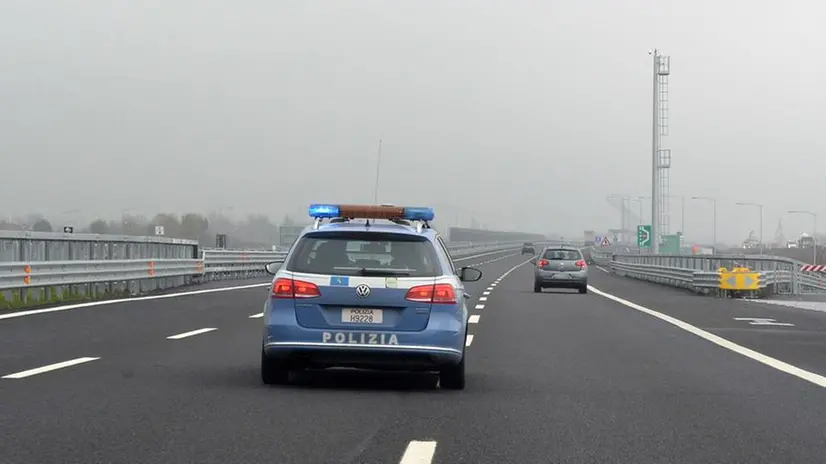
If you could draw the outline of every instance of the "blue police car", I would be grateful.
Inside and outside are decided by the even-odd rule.
[[[313,204],[308,210],[315,223],[303,230],[282,263],[269,263],[266,270],[274,276],[264,311],[265,324],[261,360],[261,373],[264,384],[286,383],[292,369],[346,367],[370,369],[439,372],[441,388],[463,389],[465,384],[465,343],[468,324],[467,297],[462,282],[477,281],[483,276],[480,270],[470,267],[456,269],[443,240],[428,224],[435,217],[432,208],[367,205],[343,205]]]

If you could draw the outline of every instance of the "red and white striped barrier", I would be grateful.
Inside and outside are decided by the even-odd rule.
[[[811,272],[826,272],[826,265],[802,265],[800,271]]]

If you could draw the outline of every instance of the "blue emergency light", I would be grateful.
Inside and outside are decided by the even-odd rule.
[[[427,221],[431,221],[434,219],[435,215],[433,208],[427,207],[404,207],[403,219],[410,220]]]
[[[310,204],[308,211],[310,217],[315,218],[335,218],[340,217],[340,211],[338,205],[318,204]]]
[[[391,219],[396,218],[413,221],[432,221],[435,216],[434,208],[424,207],[399,207],[387,205],[342,205],[320,204],[311,204],[308,209],[309,216],[316,219],[346,217],[350,218],[369,219]]]

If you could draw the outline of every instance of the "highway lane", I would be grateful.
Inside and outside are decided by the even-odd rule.
[[[822,463],[822,451],[826,445],[826,391],[822,388],[764,366],[592,292],[584,296],[568,290],[533,294],[531,267],[521,267],[499,285],[482,314],[469,363],[470,376],[467,390],[457,395],[416,394],[417,410],[373,437],[374,444],[363,456],[365,462],[380,462],[410,438],[437,441],[434,463],[564,462],[671,463]],[[648,296],[648,288],[629,289],[635,295]],[[595,274],[592,284],[598,287],[607,279]]]
[[[257,376],[260,322],[241,315],[219,330],[180,340],[149,342],[139,349],[104,355],[100,360],[20,380],[0,381],[0,431],[13,446],[0,447],[0,463],[188,462],[398,463],[411,441],[421,441],[412,453],[434,456],[421,462],[450,463],[730,462],[735,463],[822,462],[826,421],[826,393],[824,389],[760,364],[592,292],[584,296],[571,291],[532,293],[531,265],[516,267],[528,257],[513,256],[483,265],[484,279],[468,289],[484,307],[471,313],[479,318],[470,330],[474,336],[469,352],[467,389],[461,392],[434,390],[432,376],[352,372],[319,372],[300,375],[292,387],[264,387]],[[592,285],[606,289],[610,278],[592,269]],[[654,291],[646,286],[634,288],[630,300]],[[209,297],[216,300],[232,301],[228,292]],[[648,305],[657,310],[667,298]]]
[[[172,311],[178,304],[190,330],[209,324],[218,330],[178,340],[167,340],[170,330],[141,319],[143,325],[156,328],[154,335],[127,345],[112,337],[112,346],[104,346],[100,340],[89,340],[72,354],[57,345],[50,346],[66,358],[77,355],[96,356],[98,360],[20,379],[0,380],[0,433],[14,445],[0,447],[0,463],[184,462],[245,462],[265,460],[278,463],[349,462],[342,457],[351,452],[355,463],[361,450],[370,444],[368,435],[414,411],[417,405],[408,401],[410,391],[425,390],[433,392],[435,376],[337,373],[311,373],[298,376],[296,387],[269,388],[261,384],[259,370],[261,319],[249,319],[263,304],[260,288],[144,302],[143,306],[158,305]],[[517,255],[496,254],[458,262],[463,265],[478,264],[485,274],[480,282],[468,284],[468,290],[474,297],[472,308],[496,277],[528,258]],[[33,327],[55,316],[73,313],[69,312],[0,321],[0,324],[29,319]],[[186,312],[194,303],[215,309]],[[143,309],[140,305],[122,313],[125,318]],[[86,317],[76,323],[91,322]]]
[[[611,275],[593,268],[591,284],[620,298],[630,299],[637,303],[689,323],[699,328],[771,357],[826,377],[826,313],[787,306],[736,299],[723,299],[700,296],[688,291]]]
[[[96,357],[97,353],[139,350],[147,343],[165,337],[203,328],[221,328],[241,317],[260,313],[267,293],[266,285],[271,279],[267,277],[262,279],[225,282],[216,282],[165,293],[168,297],[150,296],[122,302],[5,319],[0,314],[0,377],[7,374],[80,357]],[[457,266],[486,263],[515,252],[511,251],[496,253],[480,253],[475,257],[457,260]],[[226,294],[221,288],[242,288]]]

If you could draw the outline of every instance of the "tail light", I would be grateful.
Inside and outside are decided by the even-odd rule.
[[[575,265],[580,268],[584,268],[588,266],[584,260],[580,260],[576,262]]]
[[[540,259],[537,264],[538,267],[543,267],[549,265],[550,263],[548,260],[544,259]]]
[[[416,286],[409,289],[406,295],[406,299],[410,301],[441,304],[456,304],[456,295],[454,287],[449,284],[435,284],[433,285],[426,285]]]
[[[308,282],[286,278],[277,278],[272,287],[272,296],[275,298],[309,298],[321,296],[318,288],[315,284]]]

